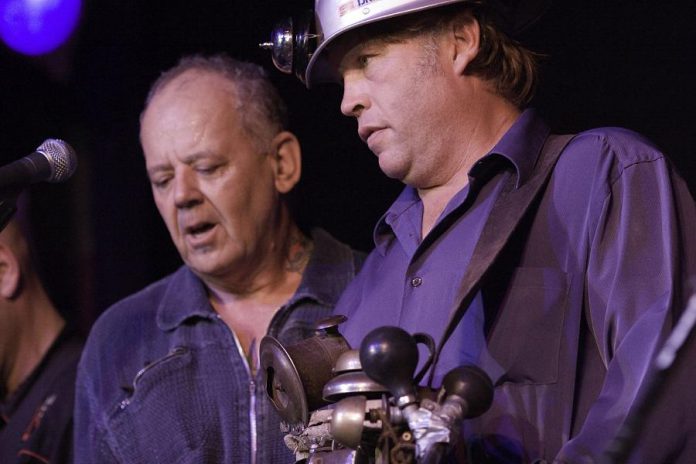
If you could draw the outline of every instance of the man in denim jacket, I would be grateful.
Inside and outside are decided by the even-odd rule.
[[[285,197],[300,179],[300,146],[295,136],[286,130],[284,105],[260,68],[222,56],[207,58],[196,56],[183,59],[177,66],[163,74],[153,85],[141,117],[141,142],[155,203],[184,262],[180,270],[114,305],[95,324],[79,367],[76,401],[76,460],[80,463],[250,463],[293,462],[292,454],[284,447],[277,417],[264,392],[258,369],[258,342],[268,333],[287,344],[311,335],[315,319],[328,315],[342,290],[354,275],[361,257],[319,229],[306,237],[292,219]]]

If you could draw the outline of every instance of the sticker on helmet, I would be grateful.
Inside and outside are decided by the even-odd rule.
[[[369,4],[378,2],[381,0],[350,0],[339,4],[338,9],[339,17],[343,17],[344,15],[349,13],[359,8],[364,7]],[[364,8],[363,11],[365,13],[369,13],[369,8]]]

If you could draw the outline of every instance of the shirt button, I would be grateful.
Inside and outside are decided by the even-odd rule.
[[[413,287],[417,287],[421,285],[422,283],[422,278],[420,277],[415,277],[411,279],[411,284]]]

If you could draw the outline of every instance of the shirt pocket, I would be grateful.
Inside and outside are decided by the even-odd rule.
[[[215,411],[204,412],[211,405],[196,385],[195,363],[190,348],[179,347],[173,349],[169,354],[150,363],[138,372],[133,381],[133,392],[115,407],[108,420],[114,447],[125,463],[158,462],[165,463],[185,463],[204,462],[203,446],[207,438],[208,426],[197,418],[203,417],[215,417]]]
[[[493,357],[502,368],[503,374],[496,383],[545,384],[555,383],[558,378],[561,344],[568,297],[568,275],[558,269],[522,267],[515,270],[506,289],[501,294],[501,300],[496,319],[489,333],[489,349]]]

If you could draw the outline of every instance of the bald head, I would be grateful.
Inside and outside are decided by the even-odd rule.
[[[177,134],[188,133],[191,145],[210,135],[210,130],[216,130],[222,138],[226,132],[240,134],[253,143],[259,140],[251,136],[243,122],[241,104],[235,84],[217,73],[196,69],[189,69],[170,80],[151,97],[141,117],[141,142],[146,155],[150,149],[149,144],[178,140]],[[149,137],[145,137],[146,132]]]
[[[265,70],[256,64],[236,60],[224,54],[208,57],[193,55],[182,58],[177,65],[163,73],[154,83],[149,92],[141,118],[141,123],[154,98],[164,91],[185,84],[193,76],[204,74],[216,76],[227,83],[225,87],[234,97],[234,109],[239,115],[241,124],[259,151],[267,151],[270,142],[276,134],[286,129],[288,124],[287,109],[278,92],[269,80]]]

